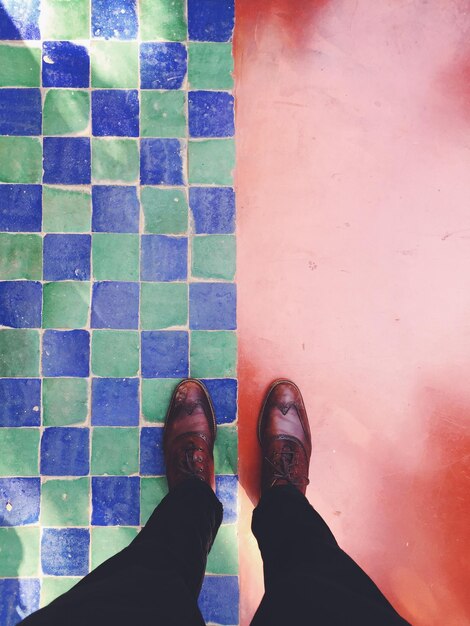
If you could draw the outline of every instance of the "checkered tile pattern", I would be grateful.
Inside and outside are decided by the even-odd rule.
[[[200,603],[207,622],[238,625],[236,369],[235,203],[233,187],[234,147],[234,112],[231,41],[234,23],[234,0],[2,0],[0,10],[0,624],[10,626],[68,589],[82,576],[130,542],[166,492],[162,451],[162,425],[170,396],[178,380],[191,375],[205,380],[213,398],[219,425],[216,453],[217,492],[225,506],[224,523],[210,557]]]

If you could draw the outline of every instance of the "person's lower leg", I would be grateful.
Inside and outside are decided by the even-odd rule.
[[[207,557],[222,519],[222,506],[215,495],[213,449],[216,431],[215,418],[208,394],[203,385],[197,381],[189,380],[182,383],[177,387],[168,412],[164,434],[164,451],[169,493],[158,506],[145,527],[130,546],[104,563],[48,606],[26,619],[27,624],[33,626],[53,626],[68,622],[73,626],[85,623],[95,626],[107,623],[123,626],[132,623],[153,623],[159,626],[201,626],[204,622],[197,605],[197,599],[203,580]]]
[[[170,492],[156,509],[145,527],[132,543],[129,549],[135,551],[141,563],[146,563],[150,569],[165,569],[179,573],[191,591],[197,598],[203,581],[208,554],[211,548],[222,520],[222,506],[209,486],[198,479],[189,479],[178,485]]]
[[[119,571],[123,571],[135,565],[145,568],[150,575],[165,571],[181,577],[193,595],[197,598],[203,581],[207,557],[216,535],[222,519],[222,506],[209,486],[201,481],[189,478],[169,492],[155,510],[145,526],[129,546],[94,570],[79,583],[79,585],[91,584]]]
[[[261,500],[253,515],[252,529],[257,539],[263,559],[266,592],[253,623],[260,626],[283,624],[287,619],[301,623],[316,623],[328,626],[350,623],[365,626],[405,624],[373,582],[353,560],[341,550],[327,525],[309,503],[305,496],[308,479],[311,442],[307,416],[300,392],[296,386],[288,381],[278,381],[269,391],[260,416],[259,435],[262,452]]]

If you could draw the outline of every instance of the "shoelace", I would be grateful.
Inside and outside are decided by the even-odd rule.
[[[295,461],[295,451],[286,446],[279,452],[275,452],[273,456],[273,460],[267,457],[264,457],[267,462],[273,467],[274,471],[272,485],[274,485],[277,480],[284,480],[295,486],[302,486],[310,484],[307,476],[295,476],[295,468],[297,464]]]
[[[184,449],[184,456],[180,459],[179,464],[179,468],[182,473],[201,479],[203,478],[199,474],[203,473],[203,467],[196,468],[196,463],[202,463],[204,459],[201,455],[198,458],[196,455],[197,452],[204,452],[203,448],[199,447],[194,444],[192,444]]]

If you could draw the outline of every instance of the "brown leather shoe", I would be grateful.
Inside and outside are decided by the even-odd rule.
[[[293,485],[305,495],[308,482],[309,464],[312,446],[310,430],[306,411],[300,391],[293,382],[286,380],[277,380],[271,386],[266,396],[259,419],[258,428],[258,435],[263,454],[261,480],[261,492],[271,487],[289,484]]]
[[[175,390],[166,416],[163,445],[168,485],[170,490],[181,482],[190,478],[196,478],[205,482],[215,489],[215,484],[213,450],[216,433],[216,420],[209,394],[205,387],[200,381],[193,379],[188,379],[181,382]]]

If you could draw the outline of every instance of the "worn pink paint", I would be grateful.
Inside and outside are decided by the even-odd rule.
[[[262,593],[262,577],[257,547],[248,530],[252,505],[256,501],[257,447],[254,424],[266,385],[277,376],[291,377],[301,386],[309,412],[314,441],[309,497],[333,529],[341,545],[367,570],[400,612],[416,626],[461,626],[470,623],[469,577],[470,397],[470,164],[470,1],[324,0],[320,2],[277,0],[237,0],[236,39],[237,152],[240,421],[240,477],[242,488],[241,556],[242,624],[248,624]]]

